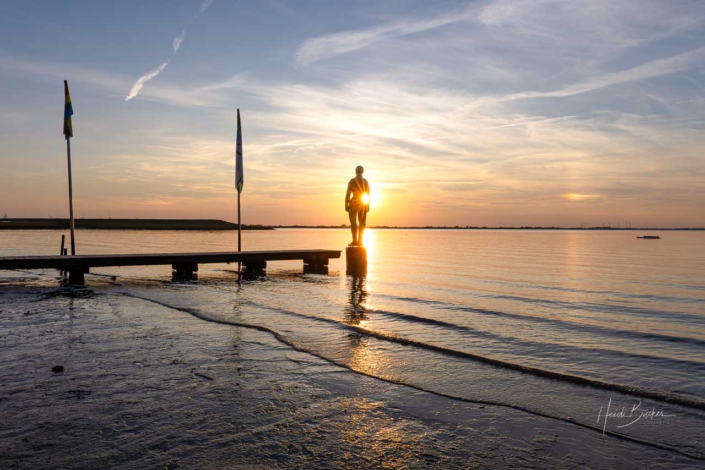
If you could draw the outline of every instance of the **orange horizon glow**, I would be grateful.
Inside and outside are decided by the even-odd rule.
[[[596,198],[600,196],[586,194],[568,193],[570,194],[565,194],[561,196],[572,201],[581,201],[587,199]]]

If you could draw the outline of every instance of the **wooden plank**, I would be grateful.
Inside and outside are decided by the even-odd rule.
[[[52,268],[67,270],[82,268],[121,266],[167,265],[193,263],[202,264],[244,262],[256,262],[298,260],[317,258],[321,259],[340,258],[341,250],[284,250],[237,252],[187,253],[128,254],[90,255],[62,256],[32,256],[0,257],[0,269],[48,269]]]

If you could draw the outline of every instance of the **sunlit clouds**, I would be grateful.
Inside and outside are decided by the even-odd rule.
[[[346,184],[360,163],[371,186],[370,225],[576,225],[628,219],[633,225],[702,226],[705,203],[705,37],[705,3],[684,1],[494,1],[482,2],[328,5],[314,12],[300,5],[261,4],[248,6],[206,1],[182,18],[173,18],[143,55],[136,44],[124,51],[126,66],[73,56],[61,58],[3,50],[0,68],[0,91],[24,81],[24,96],[37,100],[34,108],[4,99],[3,137],[14,156],[4,164],[20,181],[0,174],[0,182],[10,187],[38,182],[52,191],[6,212],[42,216],[46,205],[63,211],[61,162],[55,159],[54,124],[48,112],[55,81],[66,78],[71,82],[75,113],[76,204],[83,204],[87,216],[208,217],[234,219],[235,109],[242,113],[246,183],[242,197],[246,223],[339,225],[348,222],[342,205]],[[177,55],[150,70],[168,40]],[[55,173],[34,170],[28,161],[44,158]],[[39,139],[22,139],[24,121]]]
[[[570,194],[565,194],[561,196],[571,201],[582,201],[593,198],[599,197],[598,195],[580,194],[572,193],[568,193]]]

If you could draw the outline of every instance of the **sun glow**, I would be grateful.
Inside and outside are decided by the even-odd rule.
[[[363,238],[363,245],[367,250],[368,260],[374,257],[375,247],[375,234],[374,230],[367,229],[364,233]]]
[[[570,193],[569,194],[565,194],[561,196],[565,198],[572,201],[579,201],[599,197],[595,195],[586,194],[582,194]]]

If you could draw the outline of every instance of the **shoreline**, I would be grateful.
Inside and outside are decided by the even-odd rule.
[[[173,230],[234,231],[238,230],[238,224],[214,219],[86,219],[82,218],[74,220],[75,229],[108,230]],[[22,218],[8,219],[0,219],[0,230],[70,230],[70,223],[69,219]],[[253,225],[247,225],[243,224],[241,230],[273,230],[271,226]]]
[[[465,227],[455,226],[367,226],[366,229],[401,230],[456,230],[460,231],[487,230],[529,231],[617,231],[705,231],[705,228],[636,228],[625,228],[593,227],[588,228],[576,227],[490,227],[468,226]],[[292,225],[273,225],[271,229],[350,229],[350,225],[338,226],[314,226]]]
[[[526,466],[553,468],[612,467],[618,460],[620,468],[688,468],[698,461],[670,452],[611,437],[572,424],[502,407],[455,400],[359,374],[288,346],[266,332],[205,322],[186,312],[99,289],[61,289],[5,286],[0,301],[0,322],[9,333],[0,347],[0,402],[9,432],[0,433],[0,446],[6,468],[34,468],[38,466],[144,468],[177,466],[189,468],[240,465],[288,467],[427,466],[448,468]],[[64,373],[52,373],[55,364],[65,366]]]
[[[81,218],[74,221],[75,229],[108,230],[152,230],[233,231],[238,230],[238,224],[216,219],[89,219]],[[575,227],[541,226],[522,226],[518,227],[504,226],[404,226],[370,225],[367,229],[400,230],[465,230],[548,231],[617,231],[621,232],[648,231],[705,231],[705,227],[679,227],[675,228],[643,227]],[[66,230],[70,229],[69,219],[55,218],[6,218],[0,220],[0,230]],[[277,225],[243,224],[241,230],[307,229],[350,229],[349,225],[345,224],[337,225]]]

